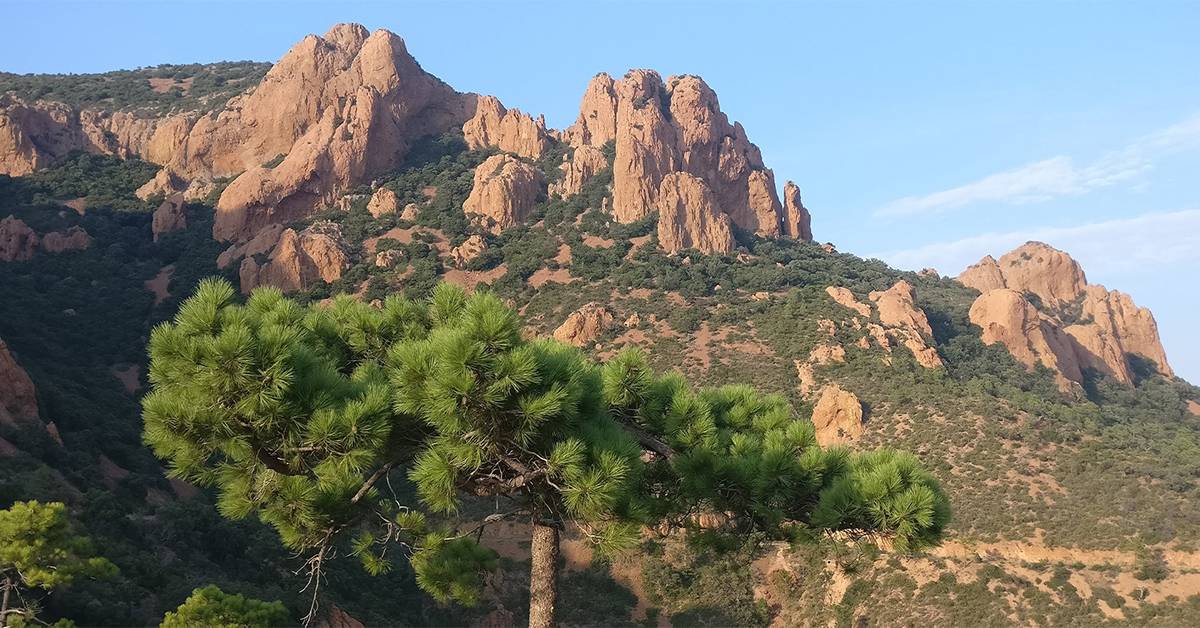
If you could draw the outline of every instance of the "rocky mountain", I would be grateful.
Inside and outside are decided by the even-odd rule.
[[[146,391],[145,340],[204,276],[224,276],[243,290],[275,286],[308,303],[347,293],[369,303],[394,295],[423,299],[439,280],[495,292],[521,311],[531,333],[558,338],[602,359],[637,347],[662,371],[677,370],[699,384],[747,383],[785,397],[814,424],[819,442],[854,448],[893,446],[915,452],[943,483],[956,513],[947,543],[929,552],[907,555],[854,538],[815,538],[777,545],[648,531],[638,551],[602,563],[576,534],[563,545],[562,620],[569,625],[1197,625],[1200,615],[1200,390],[1173,375],[1151,314],[1122,293],[1091,284],[1070,255],[1037,242],[980,262],[953,279],[900,270],[813,242],[811,217],[794,182],[779,185],[743,126],[731,121],[704,80],[640,70],[591,78],[573,125],[559,130],[490,96],[459,92],[422,70],[395,34],[340,24],[322,36],[306,36],[276,63],[185,66],[81,77],[0,77],[0,338],[0,503],[32,498],[65,500],[123,573],[115,584],[80,585],[46,609],[90,625],[152,625],[202,583],[286,603],[297,618],[307,610],[295,563],[260,522],[222,519],[208,493],[168,478],[142,443],[138,398]],[[529,532],[502,523],[483,536],[506,559],[478,608],[444,606],[419,592],[405,569],[375,578],[340,560],[323,588],[332,625],[504,625],[523,621]],[[697,515],[697,528],[717,531],[729,522],[716,512]],[[468,516],[487,517],[494,504],[473,504]],[[397,497],[407,499],[403,473],[395,473]]]

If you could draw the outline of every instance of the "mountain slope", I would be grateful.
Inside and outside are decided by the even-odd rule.
[[[859,448],[885,444],[915,451],[942,479],[956,509],[950,542],[927,555],[898,555],[849,539],[821,539],[787,548],[648,535],[644,548],[609,565],[592,565],[583,544],[570,552],[563,598],[573,624],[674,623],[678,625],[880,623],[1093,625],[1104,621],[1185,626],[1200,622],[1200,494],[1200,391],[1172,375],[1150,318],[1115,293],[1097,291],[1069,256],[1033,244],[955,279],[898,270],[814,243],[796,187],[785,186],[784,199],[745,130],[722,114],[714,92],[695,76],[663,78],[647,70],[591,80],[576,123],[561,132],[490,97],[459,93],[421,70],[391,33],[346,24],[300,42],[251,89],[214,110],[155,111],[137,134],[109,136],[126,107],[118,101],[34,102],[62,91],[18,94],[0,113],[11,137],[64,137],[52,152],[41,139],[0,155],[0,191],[0,219],[13,215],[0,249],[22,252],[0,266],[0,333],[38,389],[38,422],[2,426],[0,506],[19,498],[64,499],[126,574],[110,598],[117,611],[101,612],[96,591],[73,591],[50,610],[93,624],[152,623],[200,583],[300,603],[288,560],[261,526],[223,522],[204,495],[169,482],[140,442],[139,381],[118,379],[144,367],[144,338],[206,274],[222,274],[243,287],[276,284],[314,301],[345,291],[370,301],[395,292],[421,297],[440,279],[495,291],[519,307],[535,332],[561,337],[602,357],[639,346],[661,370],[678,369],[700,383],[746,382],[787,396],[834,440]],[[448,624],[522,617],[520,552],[512,552],[483,609],[441,609],[419,595],[405,573],[375,581],[348,568],[336,575],[329,597],[367,623]],[[975,306],[994,292],[1008,298],[1020,320],[984,314]],[[47,236],[79,228],[90,238],[83,248],[44,247]],[[23,127],[29,110],[70,112],[60,126]],[[489,538],[504,552],[512,537],[498,528]]]

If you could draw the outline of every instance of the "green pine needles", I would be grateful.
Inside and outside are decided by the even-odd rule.
[[[144,399],[145,440],[176,476],[218,490],[220,512],[234,518],[255,514],[275,528],[286,546],[311,555],[309,567],[319,584],[320,563],[342,550],[358,556],[370,573],[385,573],[399,554],[413,564],[420,586],[439,600],[477,601],[481,575],[496,567],[496,554],[475,544],[475,531],[499,519],[518,518],[553,531],[552,544],[562,526],[572,523],[603,552],[614,552],[635,543],[644,525],[694,526],[705,513],[723,513],[730,531],[759,531],[781,538],[824,530],[888,536],[903,550],[937,544],[949,519],[949,505],[936,480],[910,455],[888,451],[861,453],[818,447],[810,420],[797,416],[784,398],[740,386],[693,390],[679,374],[655,375],[638,352],[625,352],[600,365],[563,343],[526,338],[519,315],[493,295],[442,284],[425,303],[391,296],[378,308],[341,295],[328,305],[300,305],[271,288],[259,288],[242,305],[224,280],[205,280],[172,321],[155,328],[150,341],[152,391]],[[488,496],[499,507],[482,521],[458,522],[464,496]],[[403,504],[392,489],[407,476],[420,502]],[[540,622],[553,620],[553,599],[537,614]]]

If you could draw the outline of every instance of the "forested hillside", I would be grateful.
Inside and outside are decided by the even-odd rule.
[[[741,125],[731,124],[702,80],[641,71],[593,78],[575,126],[559,131],[490,97],[460,94],[421,70],[395,35],[346,24],[297,47],[278,63],[173,66],[92,76],[0,76],[0,92],[74,106],[148,111],[148,131],[174,140],[63,143],[79,149],[60,155],[35,142],[18,145],[21,176],[0,177],[0,340],[35,389],[35,410],[8,411],[0,380],[0,511],[26,500],[64,503],[66,518],[116,574],[80,578],[37,596],[40,618],[89,625],[156,625],[197,592],[176,620],[225,604],[298,624],[312,609],[311,548],[329,548],[315,625],[519,625],[530,619],[531,518],[508,518],[505,499],[537,495],[563,523],[557,620],[571,626],[1013,625],[1200,625],[1200,390],[1120,338],[1133,324],[1110,325],[1089,307],[1118,299],[1076,277],[1049,276],[1032,244],[990,284],[901,270],[815,242],[796,185],[785,184],[783,197]],[[191,400],[206,399],[205,408],[273,404],[267,368],[216,395],[222,351],[280,358],[280,320],[305,354],[308,377],[328,387],[287,407],[292,419],[392,412],[450,465],[439,470],[413,456],[371,472],[359,463],[381,451],[370,423],[318,442],[285,433],[275,459],[245,463],[246,426],[227,416],[211,450],[170,431]],[[906,481],[921,485],[924,468],[948,498],[952,520],[923,522],[932,547],[906,546],[906,526],[846,524],[864,509],[829,507],[827,490],[880,447],[913,453]],[[550,395],[516,374],[488,389],[508,410],[449,412],[461,381],[429,375],[474,355],[534,350],[540,366],[588,412],[587,455],[557,449],[562,434],[542,432],[532,395]],[[307,543],[314,530],[344,531],[362,524],[359,495],[346,505],[334,498],[365,476],[364,495],[387,516],[381,535],[388,542],[447,527],[487,550],[457,549],[446,564],[490,567],[478,590],[437,571],[410,546],[372,562],[374,537]],[[454,448],[478,436],[451,418],[506,426],[518,415],[522,459],[463,464],[490,452]],[[636,406],[607,370],[631,348],[645,356],[648,400],[668,389],[687,401]],[[486,349],[457,347],[456,309],[428,298],[443,282],[464,287],[460,309],[485,308]],[[783,469],[822,467],[802,504],[772,497],[767,451],[784,441]],[[157,345],[156,360],[213,351],[192,370],[149,373],[152,331],[167,320],[183,335]],[[290,472],[314,482],[261,500],[229,498],[238,487],[270,487]],[[754,474],[732,463],[718,482],[686,465],[702,449],[710,464],[754,458]],[[388,502],[430,505],[427,521],[397,527]],[[219,333],[217,322],[253,327],[254,351]],[[1016,333],[990,304],[1001,297],[1026,324]],[[315,84],[295,69],[314,58],[328,75]],[[299,90],[315,90],[309,110],[283,108]],[[256,85],[269,68],[268,80],[228,111],[224,101]],[[1132,307],[1128,319],[1153,330],[1153,317]],[[532,339],[549,337],[579,350],[546,349]],[[612,497],[589,506],[580,485]],[[1138,333],[1139,347],[1161,348],[1155,333]],[[180,308],[210,276],[209,295]],[[62,133],[91,132],[78,116]],[[397,75],[422,89],[398,90]]]

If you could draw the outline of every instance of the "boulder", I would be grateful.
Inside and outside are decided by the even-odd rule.
[[[376,254],[374,263],[377,268],[390,269],[398,265],[400,261],[404,259],[404,252],[398,249],[390,249],[381,251]]]
[[[663,178],[657,204],[659,215],[657,229],[659,245],[670,254],[687,249],[695,249],[705,253],[731,253],[735,247],[730,218],[717,209],[715,196],[701,179],[686,173],[673,173]]]
[[[588,303],[570,314],[567,318],[553,333],[554,338],[565,343],[580,347],[591,345],[608,330],[612,328],[616,319],[615,314],[605,306],[595,303]]]
[[[165,199],[154,212],[152,218],[152,226],[153,240],[158,241],[160,235],[180,230],[186,229],[187,224],[186,215],[186,205],[182,193],[177,192]]]
[[[876,303],[880,320],[884,326],[888,327],[912,353],[919,365],[926,368],[934,368],[944,365],[936,349],[926,344],[933,338],[931,329],[924,311],[915,305],[915,297],[912,285],[903,279],[885,291],[877,291],[869,293],[869,299]]]
[[[1044,243],[1030,241],[1004,255],[997,262],[988,256],[962,273],[958,279],[965,285],[984,291],[1003,287],[1034,294],[1048,307],[1058,307],[1072,302],[1082,295],[1087,279],[1078,263],[1067,254]]]
[[[188,188],[188,183],[167,168],[162,168],[156,173],[155,177],[140,187],[135,192],[135,196],[144,201],[156,196],[168,197],[182,192]]]
[[[399,197],[391,188],[381,187],[373,193],[367,206],[367,210],[372,216],[377,218],[386,214],[396,213],[399,209]]]
[[[40,238],[24,221],[10,215],[0,221],[0,261],[7,262],[28,260],[32,258],[40,242]]]
[[[813,410],[812,417],[818,443],[824,447],[852,442],[858,439],[864,433],[863,420],[864,414],[862,404],[855,394],[843,389],[834,382],[822,388]]]
[[[320,281],[331,283],[341,278],[342,273],[350,266],[339,226],[334,223],[317,223],[298,233],[293,229],[284,229],[270,255],[269,262],[259,266],[252,257],[246,257],[239,270],[242,292],[247,293],[259,285],[270,285],[285,291],[305,290]]]
[[[475,150],[491,147],[534,160],[539,159],[550,148],[550,140],[544,122],[541,118],[536,120],[517,109],[507,110],[495,96],[480,96],[477,101],[474,114],[462,127],[465,141],[470,149]]]
[[[64,231],[57,231],[46,233],[41,239],[41,246],[47,253],[61,253],[67,251],[88,249],[91,245],[93,240],[86,230],[79,226],[73,226]]]
[[[35,388],[27,373],[20,366],[4,341],[0,338],[0,424],[13,425],[16,421],[24,419],[37,419],[39,415]]]
[[[477,234],[469,236],[461,245],[450,249],[450,257],[456,268],[464,268],[468,263],[476,258],[486,250],[487,244],[483,237]]]
[[[544,179],[540,171],[510,155],[500,154],[488,158],[475,171],[472,190],[463,205],[464,211],[471,220],[487,231],[497,234],[510,227],[525,220],[544,189]]]

